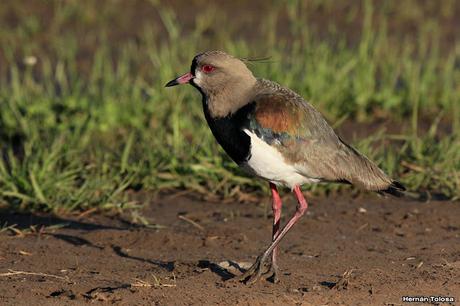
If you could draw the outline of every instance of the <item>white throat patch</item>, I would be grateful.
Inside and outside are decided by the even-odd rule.
[[[197,70],[195,70],[195,76],[193,80],[194,83],[198,85],[201,85],[202,83],[203,77],[203,73],[201,71]]]

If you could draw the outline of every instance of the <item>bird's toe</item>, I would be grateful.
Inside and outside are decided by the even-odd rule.
[[[267,276],[266,279],[276,284],[280,282],[279,277],[279,269],[277,265],[272,263],[270,266],[270,269],[263,275]]]
[[[239,281],[243,282],[248,285],[254,284],[256,282],[260,279],[263,274],[267,273],[268,272],[263,272],[264,267],[265,269],[266,257],[264,256],[259,256],[256,260],[254,264],[243,274],[239,277]]]

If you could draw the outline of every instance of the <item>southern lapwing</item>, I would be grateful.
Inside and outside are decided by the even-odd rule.
[[[167,83],[166,87],[189,83],[201,92],[203,108],[206,120],[217,141],[234,161],[248,172],[269,182],[273,200],[273,226],[272,241],[268,248],[260,255],[250,269],[241,276],[240,280],[252,284],[267,272],[274,282],[278,281],[278,267],[277,262],[278,244],[290,229],[307,210],[308,205],[300,189],[301,185],[323,182],[333,182],[353,184],[361,189],[396,195],[401,195],[405,189],[402,184],[390,178],[370,160],[339,138],[323,117],[314,107],[293,91],[272,81],[256,78],[242,60],[221,51],[209,51],[195,56],[189,72]],[[293,190],[298,202],[296,213],[280,231],[281,201],[277,186],[284,186]],[[272,264],[265,270],[267,263]]]

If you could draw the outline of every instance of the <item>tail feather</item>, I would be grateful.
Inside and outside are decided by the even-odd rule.
[[[399,182],[394,180],[386,189],[378,191],[380,192],[378,193],[385,193],[390,194],[397,197],[401,197],[405,195],[404,191],[406,191],[406,188]]]
[[[358,151],[340,139],[342,144],[347,148],[348,153],[346,161],[348,173],[346,181],[350,182],[354,185],[365,190],[375,191],[381,194],[387,193],[397,197],[401,197],[406,195],[405,192],[406,188],[399,181],[393,180],[386,175],[378,166]]]

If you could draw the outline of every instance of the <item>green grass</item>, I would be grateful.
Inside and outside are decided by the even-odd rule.
[[[30,14],[25,6],[14,7],[19,19],[14,26],[0,26],[0,41],[2,60],[0,68],[0,142],[2,153],[0,160],[0,203],[16,210],[72,211],[98,207],[102,209],[130,207],[129,190],[189,189],[207,196],[242,199],[246,193],[266,191],[264,182],[244,176],[216,144],[203,118],[199,93],[191,87],[163,88],[166,82],[189,69],[190,61],[195,54],[206,49],[222,49],[241,57],[271,56],[267,62],[250,64],[256,76],[272,79],[297,91],[323,112],[330,122],[338,126],[345,121],[360,122],[353,127],[362,129],[383,119],[405,127],[396,134],[382,131],[353,143],[386,170],[414,191],[439,194],[451,199],[460,198],[460,46],[458,42],[445,46],[441,29],[436,22],[416,13],[410,5],[405,11],[392,6],[385,11],[374,9],[372,1],[363,1],[361,15],[353,11],[343,18],[359,18],[356,37],[350,40],[332,25],[325,38],[303,23],[301,3],[276,4],[260,23],[260,36],[252,40],[240,37],[237,27],[224,15],[212,9],[204,10],[197,15],[194,29],[184,29],[173,11],[152,0],[151,5],[161,18],[156,23],[148,22],[136,29],[136,39],[114,39],[114,16],[122,18],[123,8],[107,5],[100,9],[91,2],[53,2],[53,15],[45,20]],[[416,39],[390,34],[389,23],[409,17],[417,23]],[[307,10],[334,10],[332,2],[309,1]],[[337,185],[319,185],[310,188],[319,193],[334,192],[345,187]],[[283,18],[287,18],[287,34],[277,34],[276,25]],[[439,14],[449,14],[451,2],[442,2]],[[227,24],[215,29],[211,37],[207,34],[211,24]],[[37,63],[31,66],[24,57],[36,56]],[[387,14],[389,9],[398,12],[390,19]]]

